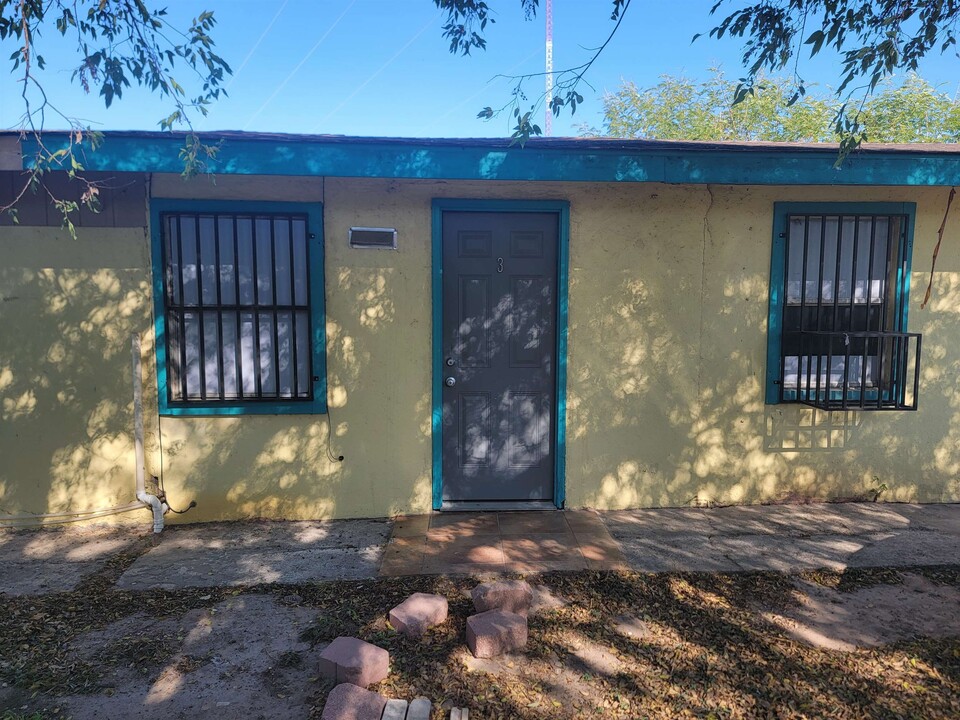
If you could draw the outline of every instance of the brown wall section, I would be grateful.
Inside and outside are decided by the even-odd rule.
[[[29,188],[29,173],[0,170],[0,206],[5,206],[18,196],[16,220],[8,213],[0,213],[0,226],[39,226],[60,227],[63,223],[63,215],[52,202],[51,198],[79,203],[80,211],[71,215],[71,220],[76,227],[146,227],[146,179],[143,175],[128,173],[85,173],[81,176],[96,188],[101,212],[93,212],[81,203],[81,197],[88,187],[81,181],[72,181],[63,173],[47,173],[41,179],[38,188]]]

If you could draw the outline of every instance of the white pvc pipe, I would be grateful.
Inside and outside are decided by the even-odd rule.
[[[164,526],[163,514],[169,509],[167,504],[145,490],[145,475],[143,414],[142,401],[142,379],[140,355],[140,337],[135,332],[132,336],[132,357],[134,404],[136,473],[136,497],[140,501],[110,508],[79,511],[65,511],[57,513],[0,515],[0,529],[9,528],[24,528],[83,521],[132,511],[141,508],[145,505],[151,508],[153,515],[153,533],[160,533]]]
[[[147,493],[145,487],[144,429],[143,422],[141,359],[141,350],[139,334],[133,333],[131,337],[134,402],[134,421],[136,476],[136,498],[152,509],[153,517],[153,531],[156,535],[162,532],[164,525],[163,515],[168,508],[157,496]]]

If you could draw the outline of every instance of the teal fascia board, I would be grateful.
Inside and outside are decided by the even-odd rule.
[[[565,505],[567,352],[568,321],[569,217],[569,202],[562,200],[491,200],[465,199],[434,199],[432,206],[432,348],[433,362],[432,403],[432,490],[433,510],[442,508],[442,379],[444,372],[442,345],[442,226],[443,212],[532,212],[557,213],[559,220],[558,279],[556,351],[557,355],[557,372],[555,380],[557,420],[555,434],[554,487],[554,503],[559,509]]]
[[[224,138],[215,158],[208,162],[209,173],[217,174],[432,179],[605,182],[657,182],[691,184],[790,185],[954,186],[960,183],[960,153],[885,152],[874,150],[849,156],[840,170],[834,167],[838,153],[834,150],[765,149],[744,151],[709,146],[695,149],[632,148],[519,147],[496,147],[475,143],[399,141],[388,142],[317,139],[288,139],[278,136],[271,138]],[[81,149],[83,165],[87,171],[182,173],[183,138],[171,135],[128,136],[106,133],[102,145],[94,151]],[[37,147],[35,138],[22,139],[23,165],[29,169]],[[44,137],[48,152],[69,145],[65,135],[50,132]]]
[[[432,306],[432,413],[432,508],[439,511],[442,505],[442,371],[443,363],[442,340],[442,207],[434,200],[432,207],[431,230],[431,268],[432,284],[431,288]]]
[[[898,269],[897,302],[903,296],[902,311],[898,326],[901,331],[906,331],[908,317],[910,278],[916,209],[916,203],[906,202],[783,202],[774,204],[774,218],[771,261],[767,356],[765,380],[765,404],[779,404],[779,389],[783,310],[785,285],[787,217],[792,214],[893,215],[903,215],[907,217],[905,263]]]
[[[204,200],[191,200],[150,198],[151,248],[159,414],[165,416],[227,416],[273,414],[325,414],[327,409],[325,284],[323,218],[322,205],[317,203],[267,202]],[[311,318],[312,330],[313,400],[303,402],[277,401],[242,401],[171,403],[169,399],[167,376],[166,341],[163,270],[164,265],[161,226],[161,214],[172,212],[281,213],[303,213],[307,214],[310,281]]]

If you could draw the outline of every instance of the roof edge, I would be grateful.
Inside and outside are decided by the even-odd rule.
[[[106,138],[175,139],[183,140],[194,134],[206,143],[215,143],[221,140],[252,142],[282,141],[296,143],[410,146],[520,148],[519,144],[509,138],[492,137],[463,137],[457,138],[435,137],[371,136],[259,132],[236,130],[202,131],[194,133],[183,131],[107,130],[98,132]],[[533,137],[526,141],[524,148],[550,149],[664,151],[688,150],[693,151],[725,150],[749,152],[781,151],[786,153],[799,152],[839,153],[839,143],[711,140],[682,140],[606,137],[602,136]],[[960,154],[960,143],[865,143],[853,154],[870,153]],[[0,131],[0,137],[30,137],[29,133],[11,130]],[[50,130],[42,133],[52,137],[69,136],[69,130]]]
[[[841,168],[835,167],[839,149],[836,144],[675,141],[608,138],[531,138],[523,147],[503,138],[400,138],[286,134],[222,131],[197,133],[202,141],[220,148],[207,169],[216,174],[246,174],[445,179],[687,183],[820,185],[825,184],[902,185],[960,185],[960,145],[867,145],[846,158]],[[80,147],[87,170],[127,172],[182,172],[180,152],[188,132],[105,131],[102,145],[94,152],[86,143]],[[18,135],[25,167],[29,167],[38,143],[32,135]],[[43,141],[48,148],[67,146],[69,133],[46,132]]]

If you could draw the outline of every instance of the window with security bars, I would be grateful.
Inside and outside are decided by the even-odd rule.
[[[166,384],[169,404],[213,403],[304,402],[313,399],[311,325],[310,252],[307,214],[291,213],[221,212],[161,212],[166,352]]]
[[[911,213],[887,211],[883,206],[861,208],[834,206],[818,209],[789,208],[779,214],[779,250],[773,261],[782,263],[782,290],[774,295],[780,302],[776,309],[771,302],[771,328],[779,327],[779,350],[769,360],[776,364],[774,402],[800,402],[825,409],[915,410],[918,391],[921,335],[906,332]]]

